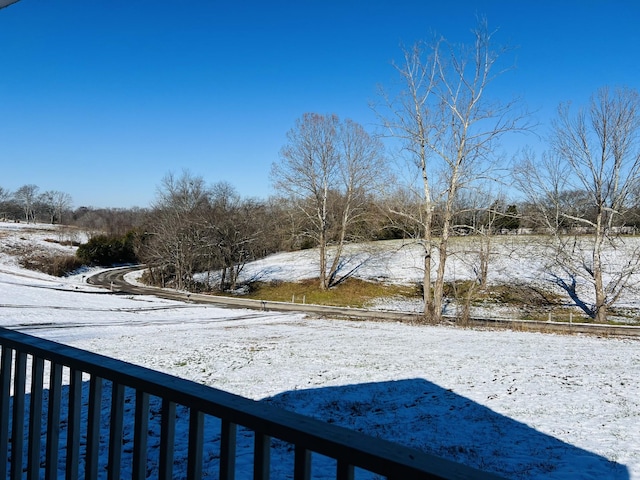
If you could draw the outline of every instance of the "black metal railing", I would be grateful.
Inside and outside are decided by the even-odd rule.
[[[246,473],[238,473],[238,438],[242,429],[243,443],[251,435],[252,475],[254,479],[269,479],[272,442],[286,442],[291,452],[291,476],[295,479],[311,479],[313,460],[333,459],[335,466],[331,477],[351,480],[360,469],[393,479],[460,478],[499,478],[493,475],[390,442],[366,436],[356,432],[163,373],[0,327],[0,469],[0,474],[14,480],[26,478],[69,479],[171,478],[200,479],[203,475],[204,454],[205,436],[211,436],[211,421],[215,421],[215,454],[207,447],[206,454],[209,459],[215,457],[216,471],[205,473],[209,477],[224,479],[245,478]],[[177,446],[184,458],[178,475],[173,476]],[[175,439],[178,422],[185,439]],[[158,435],[153,436],[152,422],[158,423]]]

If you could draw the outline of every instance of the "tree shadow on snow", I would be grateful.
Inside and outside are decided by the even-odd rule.
[[[505,416],[471,400],[423,379],[404,380],[290,391],[265,399],[270,404],[404,445],[485,471],[516,479],[544,478],[548,479],[583,478],[605,478],[622,480],[631,478],[626,467],[594,453],[576,447]]]

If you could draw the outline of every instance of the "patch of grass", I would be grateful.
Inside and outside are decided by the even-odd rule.
[[[547,290],[539,288],[535,288],[529,285],[511,284],[496,285],[491,287],[488,293],[497,302],[508,305],[523,305],[539,307],[544,307],[561,305],[563,301],[562,296]]]
[[[472,304],[479,304],[494,303],[509,306],[519,306],[542,307],[558,306],[563,304],[563,299],[559,294],[537,287],[520,284],[504,284],[490,285],[484,289],[480,289],[476,282],[468,280],[449,282],[444,285],[444,295],[449,298],[467,299],[470,298]]]
[[[361,308],[369,301],[376,298],[398,296],[415,297],[417,293],[415,287],[396,285],[390,285],[353,278],[349,278],[338,285],[324,291],[319,288],[319,281],[315,279],[298,282],[284,282],[280,281],[251,283],[250,293],[242,296],[246,298],[273,301],[303,303],[346,307]]]
[[[595,321],[587,315],[577,310],[573,307],[567,307],[557,306],[545,309],[535,309],[527,308],[525,312],[522,316],[522,320],[548,321],[550,317],[552,322],[592,323]]]
[[[54,243],[58,244],[62,246],[72,246],[77,247],[82,244],[81,243],[77,241],[71,240],[57,240],[50,238],[45,238],[44,241],[50,243]]]
[[[57,254],[38,249],[25,249],[18,257],[18,261],[21,266],[28,269],[38,271],[55,276],[62,277],[74,272],[85,265],[73,255]]]

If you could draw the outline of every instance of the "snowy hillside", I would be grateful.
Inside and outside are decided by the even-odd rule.
[[[132,362],[388,439],[516,479],[549,478],[640,479],[640,343],[636,340],[497,331],[308,318],[301,314],[268,313],[193,305],[147,297],[116,296],[83,283],[86,272],[63,280],[21,269],[8,251],[31,242],[46,246],[51,232],[33,233],[0,224],[0,325]],[[405,247],[383,258],[364,263],[358,273],[380,277],[403,276],[412,282],[409,254],[412,247]],[[246,274],[291,276],[310,262],[279,255],[250,266]],[[286,478],[285,467],[291,459],[284,446],[276,444],[273,463],[273,479]],[[535,265],[520,265],[521,276],[537,276]],[[186,462],[176,466],[176,477],[185,476]],[[240,469],[249,469],[249,461],[241,458],[238,462]],[[399,270],[394,267],[404,255],[408,258]]]
[[[593,286],[583,278],[570,276],[567,271],[553,264],[554,254],[542,236],[496,236],[492,241],[492,252],[489,259],[488,280],[489,284],[512,285],[528,285],[557,294],[568,305],[574,306],[575,313],[582,313],[564,290],[558,285],[563,281],[569,284],[576,281],[576,291],[582,301],[588,303],[594,301]],[[349,273],[358,278],[391,283],[421,284],[423,275],[422,271],[424,252],[423,247],[413,241],[393,240],[346,246],[345,259],[338,276]],[[266,281],[273,280],[292,281],[317,277],[317,250],[311,249],[298,252],[274,254],[266,258],[246,265],[241,275],[241,281],[257,280]],[[451,239],[450,252],[445,273],[445,281],[474,280],[479,266],[478,241],[472,237],[455,237]],[[616,249],[610,248],[604,256],[604,280],[607,284],[640,251],[640,237],[627,237]],[[625,318],[618,318],[619,321],[640,321],[640,273],[636,273],[629,278],[629,286],[614,305],[632,314]],[[404,301],[391,303],[386,299],[370,306],[411,311],[422,311],[422,301]],[[515,314],[513,309],[492,305],[490,309],[476,306],[472,313],[481,316],[511,316]],[[432,268],[437,269],[437,255]]]

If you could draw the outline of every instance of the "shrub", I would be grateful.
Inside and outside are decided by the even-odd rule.
[[[87,243],[80,245],[76,253],[77,258],[83,263],[88,265],[109,266],[120,264],[135,263],[138,261],[134,247],[135,234],[131,232],[123,236],[105,235],[93,236]]]

